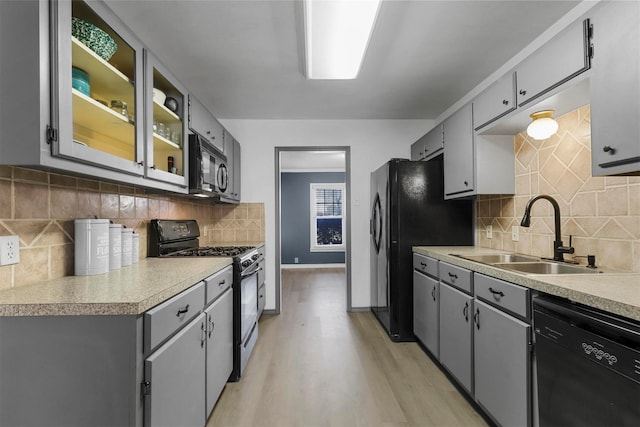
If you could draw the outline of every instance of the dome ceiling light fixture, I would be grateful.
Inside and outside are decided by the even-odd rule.
[[[303,0],[303,12],[305,43],[305,71],[307,79],[355,79],[359,72],[373,29],[378,13],[381,1],[377,0]]]
[[[532,121],[527,128],[527,134],[536,140],[543,140],[548,138],[555,134],[558,129],[558,124],[552,117],[554,110],[543,110],[530,114]]]

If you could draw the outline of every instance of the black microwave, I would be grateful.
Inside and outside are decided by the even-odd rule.
[[[219,149],[214,146],[206,139],[197,134],[189,134],[189,193],[196,196],[205,197],[225,197],[228,189],[228,179],[227,158]]]

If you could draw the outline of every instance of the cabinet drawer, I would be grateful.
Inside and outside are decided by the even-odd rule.
[[[413,255],[413,268],[421,272],[436,278],[438,278],[438,260],[415,253]]]
[[[151,350],[161,343],[173,333],[185,325],[204,308],[205,292],[204,281],[199,283],[144,313],[144,351],[145,353]]]
[[[206,289],[206,306],[216,299],[227,289],[232,286],[233,280],[233,266],[229,266],[210,276],[204,280]]]
[[[530,318],[530,289],[498,279],[475,273],[474,281],[475,295],[479,298],[499,308],[505,309],[526,319]]]
[[[468,293],[473,293],[473,288],[472,271],[446,263],[441,261],[439,264],[439,276],[440,280]]]

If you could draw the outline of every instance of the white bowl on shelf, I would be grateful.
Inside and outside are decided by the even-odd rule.
[[[163,105],[165,101],[166,97],[166,94],[162,91],[156,88],[153,88],[153,101],[158,104]]]

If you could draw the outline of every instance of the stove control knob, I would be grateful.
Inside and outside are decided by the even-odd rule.
[[[259,255],[257,254],[255,254],[251,256],[252,260],[255,260],[259,258]]]

